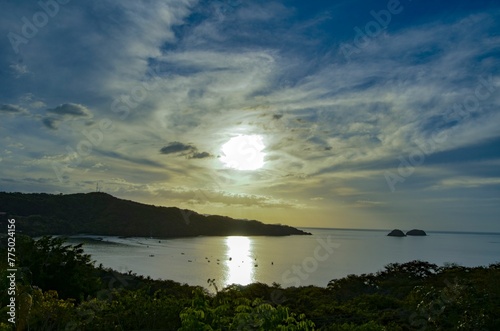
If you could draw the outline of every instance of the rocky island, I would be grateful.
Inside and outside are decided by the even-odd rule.
[[[418,229],[413,229],[409,231],[405,234],[408,236],[425,236],[427,235],[425,231]]]
[[[232,235],[255,236],[261,235],[270,236],[309,235],[311,234],[289,226],[277,224],[267,224],[254,220],[245,220],[215,215],[202,215],[193,211],[171,207],[160,207],[117,198],[105,193],[100,192],[59,195],[40,193],[32,193],[28,194],[0,192],[0,201],[1,211],[6,213],[9,218],[16,218],[16,231],[32,236],[53,235],[68,235],[85,234],[109,236],[169,238],[180,237],[209,236],[227,236]],[[6,222],[6,218],[2,218],[0,222]],[[0,225],[6,229],[6,224]]]
[[[407,235],[404,232],[398,229],[395,229],[391,231],[387,236],[401,237],[405,237]]]
[[[401,230],[399,229],[395,229],[391,231],[387,236],[399,237],[412,236],[425,236],[427,235],[425,231],[418,229],[413,229],[405,233]]]

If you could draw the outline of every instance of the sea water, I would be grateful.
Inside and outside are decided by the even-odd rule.
[[[70,238],[70,242],[85,242],[84,250],[99,264],[121,272],[131,272],[157,279],[172,280],[182,283],[207,287],[207,279],[215,279],[215,284],[220,288],[233,284],[245,285],[250,283],[259,282],[269,284],[280,283],[283,287],[313,285],[325,287],[330,280],[344,277],[350,274],[374,273],[383,269],[386,264],[398,262],[402,263],[414,260],[422,260],[442,266],[446,263],[453,263],[465,266],[486,266],[490,264],[500,262],[500,234],[474,233],[428,232],[428,236],[387,237],[388,230],[359,230],[302,228],[314,235],[278,237],[259,236],[255,237],[231,236],[184,238],[172,239],[102,237],[95,236]]]

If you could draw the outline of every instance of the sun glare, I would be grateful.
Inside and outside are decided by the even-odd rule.
[[[255,170],[261,168],[264,164],[264,159],[265,153],[261,152],[265,147],[262,136],[258,135],[242,135],[232,138],[222,146],[221,150],[222,150],[221,160],[226,167],[241,170]]]
[[[227,256],[226,264],[228,268],[228,274],[224,285],[237,284],[246,285],[252,283],[254,280],[254,265],[252,257],[252,243],[250,238],[242,236],[232,236],[226,238]]]

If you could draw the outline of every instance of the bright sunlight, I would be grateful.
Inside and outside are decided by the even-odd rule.
[[[221,160],[226,167],[241,170],[255,170],[261,168],[264,164],[264,159],[265,153],[261,152],[265,147],[262,136],[258,135],[241,135],[232,138],[222,146],[222,151]]]
[[[226,264],[228,268],[228,273],[225,285],[238,284],[246,285],[254,282],[254,262],[252,258],[252,243],[250,238],[242,236],[231,236],[226,238],[227,256]]]

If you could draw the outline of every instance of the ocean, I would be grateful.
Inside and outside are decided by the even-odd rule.
[[[262,237],[227,236],[168,239],[142,238],[127,238],[92,236],[79,236],[68,238],[71,243],[85,242],[84,249],[96,263],[121,272],[130,272],[158,279],[171,280],[192,285],[199,285],[207,288],[207,279],[214,279],[219,289],[232,284],[246,285],[257,281],[271,285],[274,281],[284,287],[313,285],[326,287],[330,280],[341,278],[351,274],[374,273],[383,269],[386,264],[398,262],[402,263],[414,260],[422,260],[442,266],[447,263],[453,263],[464,266],[486,266],[490,264],[500,262],[500,234],[494,233],[427,232],[428,236],[422,237],[387,237],[388,230],[329,229],[309,228],[300,228],[305,231],[312,232],[313,236]]]

